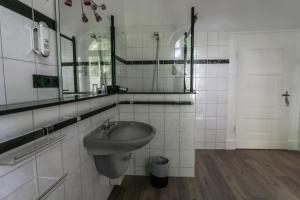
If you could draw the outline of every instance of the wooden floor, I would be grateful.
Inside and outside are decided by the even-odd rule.
[[[244,200],[300,200],[300,153],[287,151],[275,150],[238,150],[234,151],[212,150],[196,150],[196,178],[170,178],[168,187],[163,189],[154,189],[149,183],[149,178],[140,176],[126,176],[121,186],[115,187],[108,200],[200,200],[204,199],[211,200],[225,200],[229,199]]]

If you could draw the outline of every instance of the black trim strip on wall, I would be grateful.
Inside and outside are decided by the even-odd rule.
[[[190,64],[190,91],[192,92],[194,91],[193,87],[194,87],[193,81],[194,69],[194,29],[196,20],[195,11],[195,7],[192,7],[191,10],[191,38],[190,36],[191,42],[191,52],[190,57],[191,55],[190,59],[191,63]]]
[[[191,101],[122,101],[118,103],[121,104],[131,104],[146,105],[146,104],[153,105],[193,105],[193,102]]]
[[[27,111],[39,109],[49,107],[61,105],[76,102],[83,101],[91,99],[100,98],[110,96],[115,94],[106,94],[104,95],[90,95],[76,96],[72,98],[60,99],[56,99],[40,101],[37,101],[25,103],[16,104],[6,105],[0,106],[0,116],[5,115],[17,113]]]
[[[1,0],[0,3],[0,5],[25,17],[35,21],[38,22],[42,21],[45,22],[48,26],[50,28],[53,30],[56,30],[56,21],[47,16],[32,8],[32,7],[25,4],[17,0]]]
[[[77,123],[78,121],[77,117],[73,117],[75,118],[68,119],[57,123],[46,127],[45,126],[44,130],[46,134],[51,134],[66,127],[71,125]]]
[[[125,92],[127,93],[123,92],[119,92],[119,94],[152,94],[156,95],[155,94],[159,95],[168,94],[177,94],[181,95],[188,94],[196,94],[196,92],[192,92],[186,91],[188,92]]]
[[[33,81],[33,88],[59,88],[59,77],[57,76],[50,76],[35,74],[32,75]]]
[[[37,130],[35,130],[19,137],[0,143],[0,154],[5,153],[9,151],[34,141],[45,136],[53,133],[66,127],[76,123],[87,118],[101,113],[117,106],[118,105],[114,103],[114,104],[109,105],[84,114],[77,118],[77,117],[65,120]]]
[[[117,106],[117,104],[112,104],[107,106],[106,106],[96,110],[92,111],[88,113],[86,113],[80,116],[81,120],[83,120],[90,117],[94,115],[96,115],[103,112],[108,110],[112,108]]]
[[[127,61],[124,59],[118,56],[116,56],[116,60],[126,65],[152,65],[156,63],[156,61],[154,60],[143,60]],[[230,60],[228,59],[197,59],[199,60],[194,60],[194,64],[229,64],[230,62]],[[160,60],[160,64],[183,64],[186,62],[183,60]],[[191,63],[189,59],[187,62],[189,64]]]
[[[75,66],[83,66],[94,65],[98,65],[98,62],[77,62],[76,61]],[[63,62],[61,63],[62,67],[67,66],[74,66],[74,62]],[[101,61],[101,65],[109,65],[112,63],[108,62],[105,62]]]
[[[114,18],[115,19],[113,15],[111,17],[111,60],[112,66],[111,64],[112,68],[112,86],[116,86],[116,57],[115,52],[116,44],[115,39],[116,41],[115,34],[115,22]]]
[[[74,36],[72,36],[72,45],[73,61],[73,72],[74,76],[73,74],[74,82],[74,91],[76,94],[79,90],[78,89],[78,70],[76,65],[77,61],[77,52],[76,47],[77,49],[76,44],[76,37]]]
[[[68,41],[72,42],[72,38],[69,37],[61,33],[60,36],[65,39],[70,40]]]
[[[46,135],[43,129],[38,129],[22,136],[12,139],[11,140],[0,143],[0,154],[7,152],[18,147],[26,144],[42,137]]]
[[[34,17],[34,21],[38,22],[42,22],[41,21],[46,23],[50,29],[51,28],[52,30],[56,30],[56,21],[45,15],[34,9],[33,8]]]

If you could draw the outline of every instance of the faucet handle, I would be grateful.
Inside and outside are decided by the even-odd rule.
[[[106,119],[105,118],[104,125],[105,127],[109,127],[108,126],[110,122],[111,119],[112,121],[113,117],[111,117]]]

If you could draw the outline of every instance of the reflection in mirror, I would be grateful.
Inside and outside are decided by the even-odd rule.
[[[86,12],[85,15],[89,20],[86,24],[82,20],[82,12],[73,12],[73,10],[81,10],[80,3],[72,5],[72,7],[68,7],[62,1],[60,4],[60,19],[61,17],[60,27],[62,35],[60,39],[61,45],[62,70],[63,88],[63,97],[73,96],[79,94],[102,94],[107,92],[107,86],[112,85],[112,73],[110,27],[111,26],[109,17],[103,16],[102,21],[98,22],[95,18],[93,12]]]
[[[168,26],[127,26],[125,27],[117,27],[116,38],[116,78],[117,84],[128,88],[128,92],[177,92],[181,93],[190,91],[191,39],[189,27],[185,26],[172,27]]]

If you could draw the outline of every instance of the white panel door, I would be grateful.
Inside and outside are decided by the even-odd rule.
[[[242,35],[238,37],[238,57],[238,83],[237,87],[238,95],[237,103],[236,142],[237,148],[256,149],[283,149],[287,148],[289,135],[290,135],[292,124],[292,114],[295,104],[291,101],[295,93],[295,82],[293,79],[293,73],[295,73],[295,48],[293,35],[262,33],[260,34]],[[287,90],[291,96],[289,99],[290,103],[288,107],[285,101],[285,97],[282,96]]]

